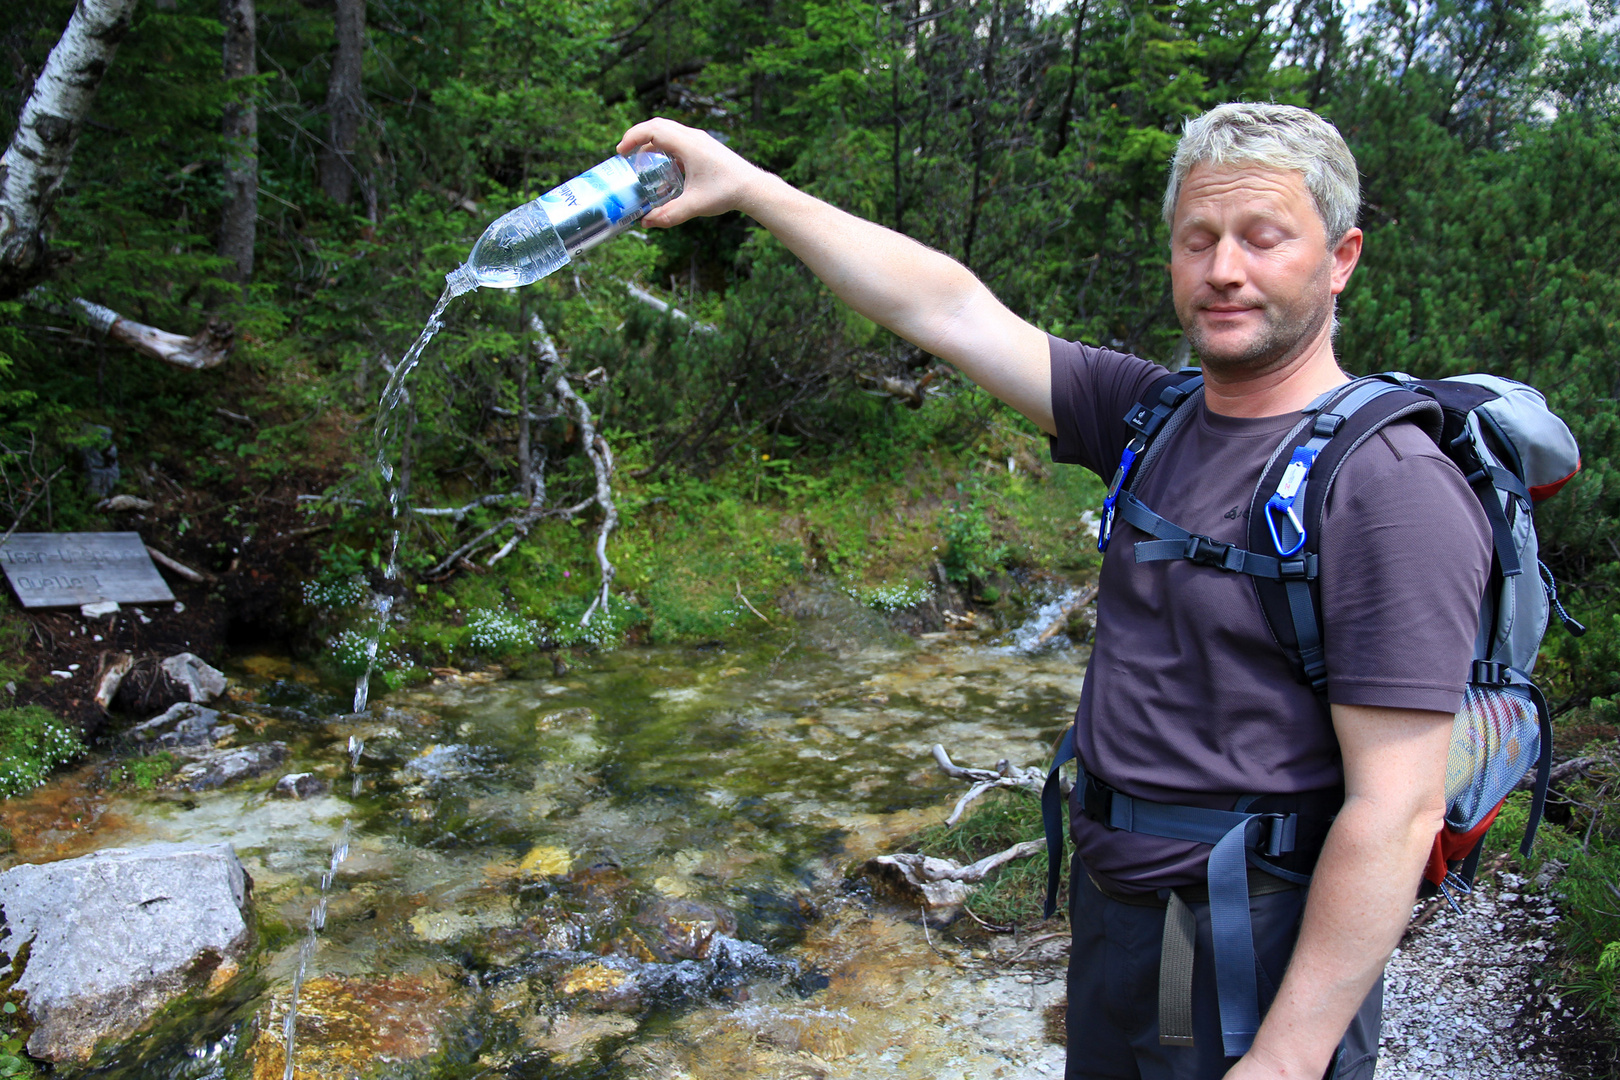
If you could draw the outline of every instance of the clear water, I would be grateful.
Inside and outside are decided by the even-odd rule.
[[[122,824],[95,837],[97,847],[159,840],[233,842],[252,878],[261,926],[318,927],[320,951],[305,956],[307,936],[269,933],[255,992],[235,1013],[161,1035],[170,1062],[224,1054],[226,1075],[284,1076],[290,1035],[297,1039],[296,1077],[347,1077],[358,1060],[393,1061],[386,1075],[632,1078],[809,1075],[915,1078],[1037,1075],[1036,1062],[1061,1065],[1061,1048],[1044,1041],[1041,1010],[1061,989],[1056,970],[980,963],[971,944],[919,927],[914,911],[875,901],[845,873],[923,825],[941,821],[961,787],[938,774],[929,751],[942,742],[960,764],[1041,763],[1077,699],[1083,657],[1071,649],[1021,656],[967,634],[914,643],[889,636],[862,612],[837,610],[832,615],[732,649],[636,648],[597,657],[564,677],[534,681],[455,678],[374,701],[370,714],[299,723],[268,716],[262,737],[287,739],[295,751],[287,769],[326,775],[333,794],[294,803],[239,789],[199,794],[188,803],[123,795],[107,811]],[[705,957],[660,959],[644,951],[653,914],[674,903],[713,904],[735,918]],[[300,1019],[295,1037],[285,1026],[295,985]],[[366,783],[344,783],[357,759]],[[122,1076],[183,1075],[152,1067]],[[601,987],[632,986],[629,999]]]

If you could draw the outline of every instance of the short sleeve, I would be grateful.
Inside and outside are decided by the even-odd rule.
[[[1163,367],[1135,356],[1049,337],[1053,410],[1056,434],[1050,437],[1051,457],[1056,463],[1080,465],[1106,478],[1114,469],[1127,440],[1124,417],[1153,380],[1166,373]]]
[[[1480,504],[1454,464],[1415,425],[1398,424],[1386,429],[1351,455],[1330,492],[1320,547],[1322,618],[1331,703],[1455,712],[1459,709],[1474,650],[1481,598],[1491,559],[1489,527]]]

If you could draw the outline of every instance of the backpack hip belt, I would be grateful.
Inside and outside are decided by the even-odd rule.
[[[1257,796],[1241,798],[1235,811],[1159,803],[1125,795],[1090,775],[1082,765],[1076,787],[1085,815],[1113,829],[1210,845],[1207,879],[1223,1047],[1227,1057],[1240,1057],[1249,1050],[1259,1026],[1259,991],[1250,912],[1249,865],[1295,887],[1308,883],[1309,877],[1263,863],[1263,857],[1275,858],[1293,851],[1298,833],[1299,814],[1249,812],[1245,809]],[[1160,984],[1160,1042],[1169,1045],[1191,1046],[1191,916],[1178,896],[1168,901]],[[1043,820],[1048,838],[1048,890],[1045,916],[1052,915],[1061,863],[1061,844],[1051,842],[1054,835],[1061,836],[1063,812],[1060,767],[1077,756],[1072,725],[1061,741],[1042,793]]]

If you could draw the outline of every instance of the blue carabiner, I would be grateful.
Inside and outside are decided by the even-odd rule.
[[[1296,502],[1305,485],[1310,470],[1320,451],[1308,444],[1296,448],[1279,482],[1278,489],[1268,500],[1266,506],[1266,520],[1275,547],[1280,557],[1292,557],[1302,550],[1306,542],[1306,531],[1295,509]],[[1291,545],[1285,545],[1278,531],[1278,516],[1290,523],[1298,539]]]
[[[1099,525],[1098,552],[1106,553],[1109,544],[1118,498],[1128,478],[1137,456],[1143,446],[1142,441],[1138,438],[1132,440],[1124,449],[1119,467],[1110,483],[1108,493],[1104,499],[1102,519]]]

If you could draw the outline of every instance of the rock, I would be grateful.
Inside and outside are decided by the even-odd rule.
[[[117,613],[122,609],[117,601],[105,600],[99,602],[80,604],[82,618],[93,620],[107,617]]]
[[[305,772],[284,775],[277,782],[272,792],[275,797],[302,800],[327,793],[330,789],[329,784],[322,778],[312,773]]]
[[[234,783],[264,775],[288,758],[290,752],[284,742],[254,743],[204,754],[185,766],[176,773],[173,782],[178,788],[194,792],[216,789]]]
[[[26,1044],[29,1054],[55,1062],[85,1063],[99,1040],[128,1038],[170,1000],[190,989],[217,986],[234,971],[252,943],[247,920],[249,881],[229,844],[207,846],[160,844],[136,849],[103,851],[75,859],[40,865],[22,865],[0,873],[0,908],[5,930],[0,947],[14,965],[27,945],[26,962],[13,984],[35,1029]]]
[[[464,996],[449,979],[435,972],[371,978],[314,977],[303,984],[298,1003],[296,1076],[302,1080],[341,1080],[376,1071],[392,1076],[398,1070],[376,1069],[379,1064],[415,1061],[443,1050],[444,1033],[453,1031],[464,1021],[467,1010]],[[286,1053],[282,1036],[287,1000],[279,995],[262,1015],[251,1051],[253,1080],[282,1080]]]
[[[192,653],[184,652],[164,659],[160,665],[161,670],[178,688],[183,689],[192,703],[206,703],[223,694],[226,688],[226,680],[223,674]]]
[[[150,743],[165,749],[211,745],[214,740],[213,731],[220,726],[221,715],[218,711],[190,703],[177,703],[163,713],[130,729],[126,734],[138,743]]]
[[[661,961],[708,958],[715,935],[733,936],[737,929],[737,918],[729,910],[697,901],[680,899],[659,899],[646,907],[636,916],[635,923],[647,931],[638,935],[653,953],[653,957]]]

